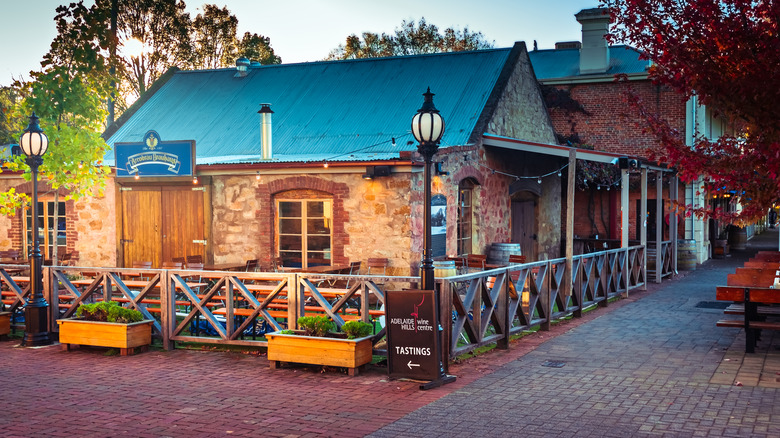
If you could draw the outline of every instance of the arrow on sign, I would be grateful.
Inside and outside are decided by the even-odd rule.
[[[409,369],[412,369],[412,367],[418,367],[421,365],[419,364],[415,364],[410,361],[412,360],[410,360],[407,365]]]

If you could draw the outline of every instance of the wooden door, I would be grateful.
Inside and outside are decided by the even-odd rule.
[[[131,267],[134,261],[151,261],[154,267],[160,267],[162,225],[161,208],[161,193],[159,188],[123,188],[122,195],[122,238],[120,242],[125,267]]]
[[[162,190],[163,229],[162,234],[162,261],[169,261],[176,257],[185,257],[195,255],[201,255],[206,261],[206,238],[204,228],[204,217],[203,213],[204,191],[202,187],[167,187]]]
[[[520,200],[511,202],[512,216],[512,243],[520,243],[522,254],[526,256],[529,262],[537,260],[537,243],[536,216],[536,202],[531,200]]]

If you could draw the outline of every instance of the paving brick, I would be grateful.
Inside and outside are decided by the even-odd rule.
[[[762,245],[777,245],[776,230],[749,241],[747,251],[734,251],[730,258],[708,261],[696,270],[640,292],[539,333],[512,342],[509,351],[495,351],[450,366],[458,381],[429,391],[419,391],[414,381],[389,381],[383,368],[369,369],[355,378],[330,370],[322,374],[316,367],[270,370],[264,357],[208,351],[153,351],[128,357],[104,356],[104,350],[87,348],[64,353],[56,346],[35,349],[15,348],[16,341],[0,342],[0,387],[5,388],[0,426],[6,436],[240,436],[303,437],[314,436],[439,437],[480,436],[513,437],[737,436],[780,437],[780,333],[765,332],[754,355],[745,355],[743,330],[714,327],[721,315],[719,310],[695,308],[698,301],[714,301],[714,285],[725,283],[725,277]],[[565,362],[564,368],[543,367],[545,361]]]

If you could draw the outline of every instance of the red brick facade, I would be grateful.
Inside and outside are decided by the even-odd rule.
[[[582,111],[566,110],[552,106],[549,111],[557,134],[566,137],[579,138],[580,143],[594,146],[598,150],[633,156],[648,157],[647,149],[657,143],[656,137],[644,130],[645,121],[627,103],[627,93],[633,92],[638,95],[647,110],[660,114],[683,135],[685,131],[686,113],[686,103],[679,95],[661,86],[654,85],[649,81],[633,81],[560,85],[555,86],[560,90],[567,90],[573,102],[581,106]],[[620,239],[620,210],[619,189],[607,191],[603,186],[600,190],[578,191],[575,202],[575,217],[574,234],[582,238]],[[636,203],[640,193],[632,189],[629,204],[629,240],[639,239],[636,230],[637,216]],[[664,199],[668,199],[668,184],[664,184]],[[648,204],[654,203],[654,195],[649,194]],[[668,229],[664,228],[664,239],[668,239]],[[665,204],[664,211],[669,212],[669,206]],[[578,105],[567,105],[570,109]],[[635,174],[631,179],[639,179]]]
[[[344,252],[344,247],[349,244],[349,235],[345,230],[345,225],[349,220],[349,214],[344,207],[344,200],[349,197],[349,188],[346,184],[338,183],[321,178],[306,176],[295,176],[271,181],[267,184],[260,184],[256,189],[259,205],[256,216],[260,227],[260,246],[268,250],[257,251],[261,256],[260,262],[262,266],[271,266],[271,255],[276,253],[274,246],[274,198],[277,194],[287,191],[311,191],[320,192],[333,201],[333,225],[332,236],[333,242],[332,255],[334,264],[348,263],[349,261]]]
[[[636,111],[629,107],[626,100],[626,93],[632,91],[638,95],[647,109],[659,114],[669,121],[673,127],[684,133],[685,129],[686,104],[679,94],[660,86],[654,85],[649,81],[634,81],[627,83],[610,82],[564,85],[557,85],[555,88],[569,90],[572,99],[582,106],[584,112],[564,110],[556,107],[548,108],[556,133],[564,136],[577,135],[583,144],[593,145],[596,149],[616,153],[637,156],[646,156],[646,149],[656,143],[655,137],[643,130],[643,123]]]
[[[76,221],[78,217],[74,207],[74,200],[62,201],[66,193],[60,189],[60,202],[65,202],[66,236],[66,247],[57,249],[60,254],[70,254],[71,260],[78,261],[78,253],[75,249],[75,244],[78,239],[78,233],[75,226]],[[25,216],[20,208],[15,217],[11,218],[11,226],[7,231],[7,235],[11,242],[11,248],[21,250],[23,255],[25,252],[25,247],[24,226],[23,221]],[[39,201],[52,201],[54,197],[48,193],[52,191],[50,186],[43,182],[38,182]],[[25,182],[16,186],[15,189],[18,193],[24,193],[30,196],[32,195],[32,182]],[[47,195],[40,195],[45,192]],[[43,254],[43,247],[41,251]]]

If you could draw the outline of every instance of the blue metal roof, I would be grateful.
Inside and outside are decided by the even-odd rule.
[[[547,80],[580,77],[592,77],[594,74],[580,75],[579,71],[580,49],[553,49],[549,50],[540,50],[528,52],[537,79],[541,81]],[[649,66],[649,61],[640,59],[640,52],[633,48],[623,45],[609,46],[610,64],[609,70],[605,74],[609,75],[624,74],[630,75],[646,73]],[[599,76],[604,74],[595,74]]]
[[[435,95],[434,102],[447,123],[441,146],[466,144],[508,58],[512,48],[413,56],[249,67],[247,76],[238,78],[235,69],[224,69],[177,72],[148,99],[108,140],[109,145],[119,142],[141,142],[146,131],[155,130],[163,141],[196,140],[197,164],[258,162],[261,152],[260,103],[270,103],[273,111],[272,132],[273,158],[278,161],[328,161],[377,160],[398,158],[401,151],[417,150],[410,130],[411,119],[423,102],[423,94],[429,86]],[[105,160],[113,164],[113,152]]]

